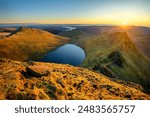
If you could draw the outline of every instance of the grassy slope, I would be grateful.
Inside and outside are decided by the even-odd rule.
[[[58,64],[33,62],[31,63],[21,62],[4,59],[0,59],[0,99],[150,99],[150,96],[136,89],[140,89],[140,86],[128,83],[124,84],[123,82],[117,83],[112,81],[104,75],[96,73],[84,68],[69,66],[71,65],[66,65]],[[28,70],[27,69],[27,68],[31,70],[32,68],[32,72]],[[37,77],[40,73],[41,77]],[[137,88],[133,88],[134,85]],[[47,74],[43,75],[41,75],[45,73]]]
[[[133,40],[134,42],[137,46],[141,52],[143,52],[150,60],[150,51],[149,53],[150,49],[150,45],[149,47],[150,43],[150,35],[149,34],[145,35],[140,35],[138,36],[131,34],[131,37],[136,37],[134,38],[138,37],[138,39]],[[131,33],[130,31],[129,33]]]
[[[0,40],[0,57],[3,58],[7,58],[16,60],[20,60],[22,61],[34,58],[34,59],[40,56],[40,55],[45,53],[46,51],[51,50],[67,42],[68,40],[69,39],[61,36],[57,36],[47,32],[39,29],[25,28],[20,28],[9,36]]]
[[[150,61],[146,58],[143,56],[141,54],[136,48],[134,44],[131,41],[127,34],[118,32],[110,34],[105,33],[96,35],[89,34],[88,33],[86,38],[86,36],[82,34],[78,37],[80,38],[75,39],[76,43],[77,43],[84,48],[87,55],[87,56],[82,65],[80,66],[83,66],[87,68],[93,69],[102,73],[110,77],[115,77],[115,78],[140,84],[141,85],[148,91],[150,91],[150,72],[149,74],[150,66]],[[68,36],[63,32],[61,35]],[[73,36],[69,36],[71,38],[74,39]],[[121,62],[121,63],[118,62],[122,61]]]

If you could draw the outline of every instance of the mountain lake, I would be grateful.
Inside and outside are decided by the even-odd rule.
[[[44,57],[37,61],[43,62],[58,63],[65,64],[69,64],[75,66],[80,65],[83,61],[85,58],[85,54],[84,50],[80,47],[74,44],[66,44],[62,46],[61,46],[54,50],[49,52],[45,55],[44,56]]]

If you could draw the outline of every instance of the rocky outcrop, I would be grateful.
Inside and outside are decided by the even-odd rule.
[[[24,71],[22,71],[23,75],[26,77],[30,78],[31,77],[35,77],[39,78],[43,76],[47,76],[49,73],[49,71],[45,70],[41,70],[41,69],[36,67],[37,66],[30,66],[25,68],[27,69]],[[39,69],[40,69],[40,70],[39,70]]]
[[[122,55],[121,52],[117,51],[115,51],[111,53],[108,55],[108,60],[112,62],[112,64],[118,66],[119,67],[123,67],[123,63],[125,63],[125,60]]]
[[[98,64],[99,65],[95,65],[92,69],[101,73],[111,78],[116,78],[115,74],[113,74],[113,73],[108,67]]]

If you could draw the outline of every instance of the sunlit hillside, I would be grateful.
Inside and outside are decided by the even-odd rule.
[[[28,28],[22,27],[14,31],[8,36],[4,37],[5,38],[0,39],[0,57],[3,58],[7,58],[15,60],[19,60],[23,61],[28,60],[32,60],[34,57],[34,60],[42,55],[43,55],[49,50],[51,50],[67,42],[68,40],[69,39],[64,37],[58,36],[57,36],[46,31],[45,31],[38,29]]]
[[[122,32],[124,31],[118,32],[118,30],[119,29],[110,31],[111,27],[86,26],[84,27],[79,27],[77,30],[79,35],[74,38],[74,34],[75,30],[73,31],[61,33],[59,34],[61,35],[72,38],[74,44],[75,43],[84,48],[87,56],[81,66],[97,71],[104,74],[109,77],[114,78],[120,79],[125,81],[129,81],[140,84],[141,85],[145,88],[145,90],[149,92],[150,86],[150,72],[149,74],[150,66],[150,61],[140,52],[132,41],[132,39],[128,36],[127,32]]]
[[[116,82],[112,81],[107,77],[101,74],[96,73],[87,69],[78,67],[75,67],[68,65],[50,63],[28,62],[30,63],[14,61],[6,59],[0,59],[0,99],[19,100],[24,99],[47,99],[45,100],[52,99],[57,99],[55,100],[62,99],[60,100],[67,99],[73,100],[90,99],[101,99],[99,100],[106,99],[128,99],[126,100],[133,99],[150,99],[150,96],[142,92],[143,90],[140,86],[129,82],[117,81]]]

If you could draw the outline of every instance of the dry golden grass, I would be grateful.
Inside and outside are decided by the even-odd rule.
[[[103,99],[111,99],[115,100],[118,99],[125,100],[132,99],[150,99],[150,96],[133,87],[126,85],[121,84],[118,82],[111,81],[109,78],[101,74],[96,73],[87,69],[82,68],[78,67],[74,67],[70,65],[66,65],[50,63],[30,62],[30,63],[14,61],[5,59],[0,59],[0,99],[12,99],[16,100],[23,99],[34,99],[39,100],[43,99],[47,100],[51,99],[62,100],[68,99],[73,100],[92,99],[96,100]]]
[[[67,42],[68,40],[69,39],[61,36],[57,36],[45,31],[39,29],[25,28],[21,28],[19,29],[8,37],[6,37],[0,40],[0,57],[3,58],[7,58],[15,60],[19,60],[23,61],[31,59],[41,57],[39,56],[44,54],[49,50],[51,50]]]

